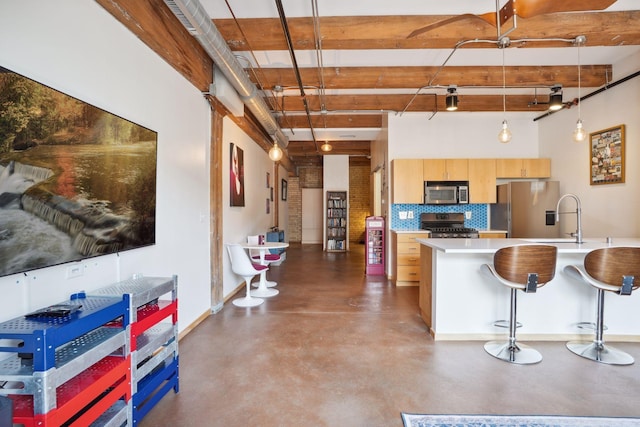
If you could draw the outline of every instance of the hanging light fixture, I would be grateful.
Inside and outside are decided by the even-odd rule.
[[[447,90],[446,101],[446,110],[449,111],[453,111],[457,110],[458,99],[456,87],[455,85],[450,85]]]
[[[562,89],[562,85],[558,84],[551,87],[551,92],[549,96],[549,109],[552,111],[557,111],[563,108],[563,102],[562,98],[563,94]]]
[[[324,152],[330,152],[332,150],[332,146],[326,141],[321,145],[320,149]]]
[[[578,118],[577,122],[576,127],[573,133],[573,138],[575,142],[581,142],[585,140],[587,135],[585,129],[584,131],[583,124],[581,118],[581,69],[580,52],[580,48],[586,41],[586,36],[582,35],[575,38],[575,43],[578,47],[578,112]]]
[[[281,160],[283,156],[283,152],[281,148],[278,145],[277,141],[274,141],[274,143],[270,150],[268,154],[270,159],[275,162]]]
[[[507,143],[511,141],[512,135],[511,131],[509,130],[508,125],[506,118],[506,85],[505,62],[505,49],[510,45],[510,40],[508,37],[504,37],[499,40],[498,47],[502,49],[502,57],[503,61],[502,65],[503,79],[503,117],[502,128],[498,135],[498,140],[502,143]]]

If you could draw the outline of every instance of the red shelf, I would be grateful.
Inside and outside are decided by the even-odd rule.
[[[131,397],[131,388],[130,357],[108,356],[90,367],[56,389],[56,408],[45,414],[34,414],[33,401],[33,395],[11,395],[14,405],[14,423],[37,427],[58,426],[70,420],[80,413],[68,426],[86,426],[95,420],[118,400],[123,398],[128,402]]]

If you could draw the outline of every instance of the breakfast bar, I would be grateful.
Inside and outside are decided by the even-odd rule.
[[[526,340],[563,341],[577,339],[592,340],[593,330],[578,327],[582,322],[595,322],[596,294],[595,289],[568,276],[563,270],[565,266],[572,264],[581,265],[586,254],[592,250],[613,246],[640,246],[640,238],[615,238],[609,243],[606,238],[585,238],[583,244],[577,244],[574,239],[468,239],[422,238],[416,239],[420,244],[420,313],[435,340],[488,340],[506,336],[507,330],[494,326],[495,321],[509,318],[509,290],[504,286],[500,286],[490,277],[481,272],[482,264],[492,264],[494,252],[504,247],[523,244],[547,244],[556,246],[558,250],[556,273],[554,279],[533,294],[519,293],[518,298],[518,320],[522,325],[518,332],[519,339]],[[640,292],[626,297],[605,298],[606,310],[604,320],[608,328],[606,337],[608,341],[640,341]]]

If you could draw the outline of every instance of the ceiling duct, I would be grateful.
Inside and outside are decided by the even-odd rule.
[[[273,136],[283,148],[288,146],[288,140],[278,125],[269,108],[262,98],[260,92],[250,79],[226,43],[224,39],[213,23],[206,11],[198,0],[164,0],[164,2],[185,27],[199,42],[212,59],[216,65],[235,89],[246,106],[252,112],[269,135]]]

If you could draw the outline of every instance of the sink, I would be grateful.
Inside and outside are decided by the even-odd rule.
[[[534,243],[550,243],[557,244],[561,243],[568,244],[576,244],[576,239],[574,238],[523,238],[519,240],[522,240]],[[587,243],[588,242],[583,240],[582,244],[583,243]]]

